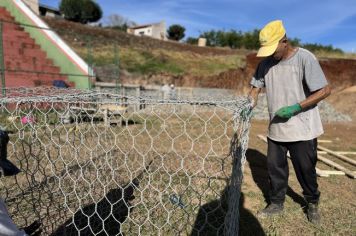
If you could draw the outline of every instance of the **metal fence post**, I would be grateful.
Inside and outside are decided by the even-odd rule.
[[[2,89],[2,96],[4,97],[6,96],[6,92],[5,75],[5,68],[4,55],[3,38],[3,21],[0,21],[0,73]]]
[[[93,79],[93,69],[94,71],[93,65],[92,48],[91,42],[91,38],[89,37],[87,40],[87,53],[88,67],[88,71],[89,87],[90,91],[93,87],[93,83],[92,85]]]
[[[115,93],[118,94],[119,92],[120,76],[119,59],[119,55],[118,48],[116,43],[114,43],[114,52],[115,68],[114,72],[115,74]]]

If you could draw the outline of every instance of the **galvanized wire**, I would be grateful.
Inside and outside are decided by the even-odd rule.
[[[251,107],[251,102],[242,96],[228,101],[203,98],[193,100],[176,98],[172,100],[154,97],[127,97],[112,93],[102,93],[91,91],[46,88],[24,89],[7,89],[8,96],[0,99],[1,109],[1,124],[10,132],[10,142],[8,146],[8,159],[18,165],[22,172],[15,177],[2,178],[0,182],[0,193],[5,199],[14,220],[20,227],[38,219],[43,223],[44,235],[117,235],[121,234],[144,235],[199,235],[216,234],[237,235],[239,227],[239,200],[247,145],[250,116],[243,112]]]

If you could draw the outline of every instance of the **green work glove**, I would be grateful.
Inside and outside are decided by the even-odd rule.
[[[277,116],[281,118],[288,119],[290,118],[302,110],[302,109],[299,103],[295,104],[291,106],[288,106],[280,108],[275,114]]]

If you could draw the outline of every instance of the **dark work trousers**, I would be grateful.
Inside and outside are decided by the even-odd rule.
[[[267,163],[270,185],[270,199],[272,203],[284,203],[286,193],[288,186],[288,182],[289,170],[287,158],[287,151],[289,151],[294,169],[298,180],[303,190],[304,199],[309,203],[318,203],[320,194],[318,188],[316,171],[317,153],[317,139],[305,141],[289,142],[280,142],[274,141],[268,138],[268,150]]]

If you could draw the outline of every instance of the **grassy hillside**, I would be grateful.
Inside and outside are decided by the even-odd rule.
[[[137,37],[118,30],[108,29],[83,25],[62,20],[58,20],[49,18],[44,19],[50,26],[54,30],[83,58],[91,65],[98,66],[112,65],[117,63],[116,55],[118,55],[120,68],[134,74],[140,75],[163,74],[176,75],[209,76],[213,76],[229,70],[244,67],[246,55],[252,51],[244,50],[234,50],[227,48],[199,47],[187,44],[153,39],[148,37]],[[339,58],[356,59],[356,54],[330,53],[322,51],[314,52],[319,58]],[[114,53],[116,48],[119,53]]]
[[[244,60],[244,56],[238,54],[234,55],[204,55],[188,52],[171,51],[162,49],[157,49],[145,50],[140,48],[121,46],[118,51],[120,67],[132,73],[143,74],[147,74],[166,73],[174,75],[182,74],[201,75],[203,76],[208,75],[217,74],[230,69],[243,66]],[[92,58],[93,63],[97,66],[112,64],[115,64],[115,54],[112,46],[102,45],[97,45],[92,48],[93,53]],[[88,61],[88,48],[76,45],[71,45],[76,52]]]
[[[147,74],[166,73],[175,75],[184,74],[203,76],[210,75],[215,75],[227,70],[239,67],[244,66],[245,56],[248,51],[242,50],[234,50],[222,48],[205,48],[174,42],[166,42],[146,37],[139,37],[130,35],[121,31],[105,29],[97,27],[92,27],[60,20],[49,19],[45,18],[46,22],[83,58],[88,62],[97,66],[115,64],[115,44],[119,53],[120,68],[128,71],[132,73],[143,74]]]

